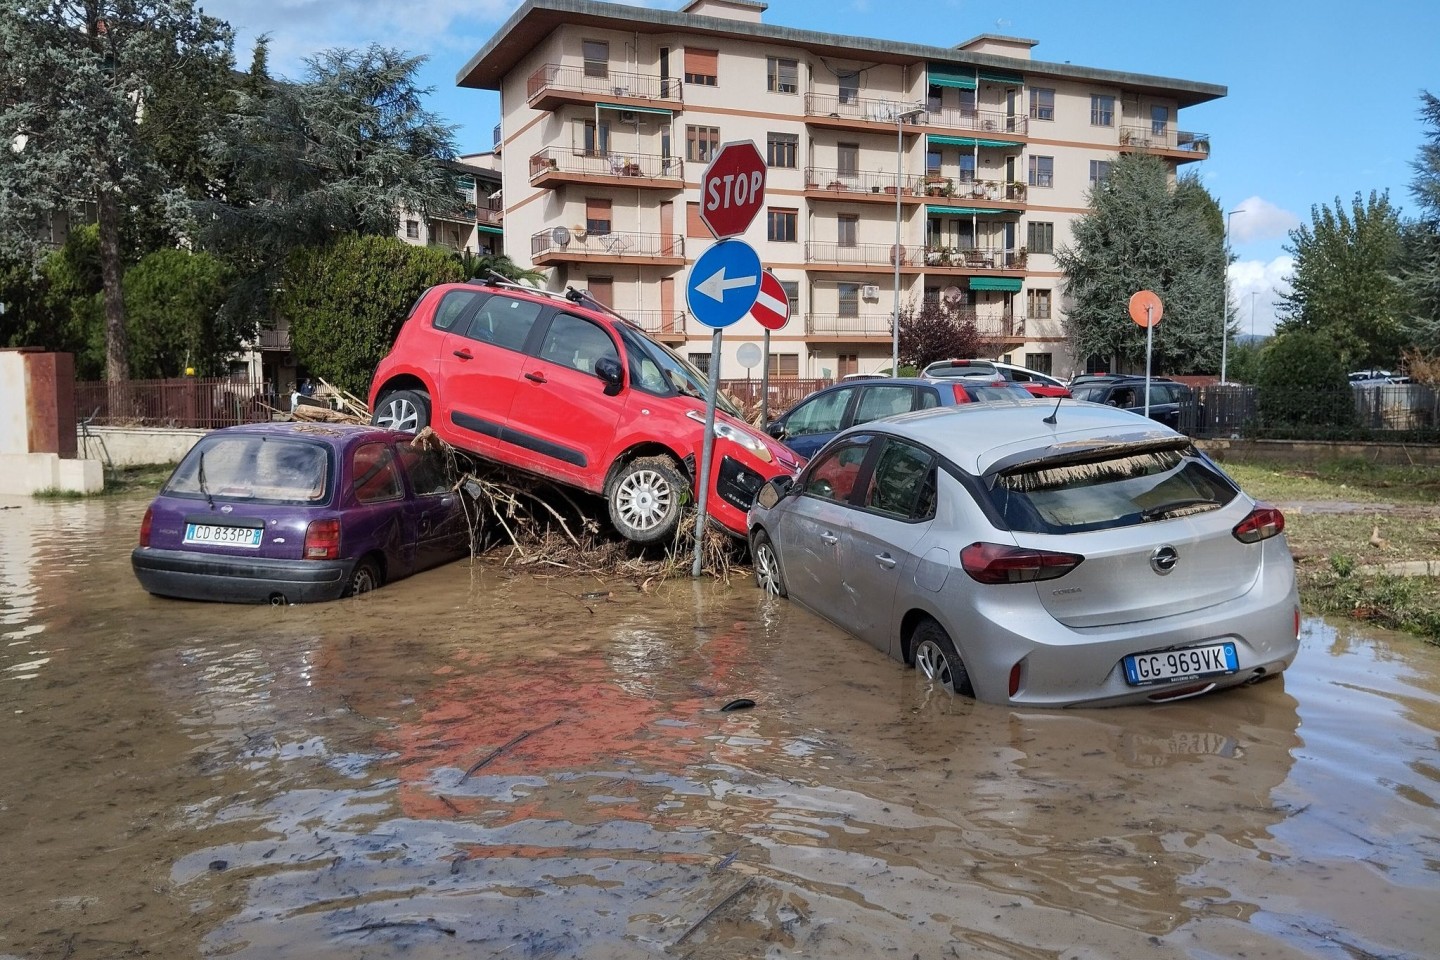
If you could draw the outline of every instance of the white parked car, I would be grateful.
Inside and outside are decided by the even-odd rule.
[[[993,702],[1039,706],[1106,705],[1174,700],[1275,676],[1296,657],[1300,616],[1294,570],[1280,511],[1251,499],[1182,434],[1128,412],[1094,404],[1027,400],[1013,405],[977,404],[936,408],[863,424],[843,432],[818,452],[796,479],[780,478],[763,487],[749,515],[749,534],[758,586],[798,602],[919,671],[945,690]]]

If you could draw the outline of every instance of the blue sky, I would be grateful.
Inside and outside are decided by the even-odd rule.
[[[1241,332],[1249,332],[1253,305],[1256,333],[1267,333],[1273,324],[1272,302],[1291,266],[1284,249],[1288,229],[1309,220],[1312,205],[1349,201],[1356,192],[1386,191],[1403,210],[1414,206],[1408,187],[1423,132],[1418,110],[1421,89],[1440,95],[1440,0],[1394,0],[1376,7],[1324,0],[1221,0],[1176,4],[1121,0],[1099,3],[1078,0],[771,0],[765,22],[819,31],[948,46],[982,33],[1002,33],[1036,39],[1035,59],[1205,81],[1229,87],[1227,98],[1181,112],[1179,127],[1212,135],[1211,157],[1195,166],[1226,210],[1242,210],[1230,218],[1232,247],[1238,258],[1230,273]],[[237,61],[247,66],[250,45],[259,33],[272,34],[272,69],[279,75],[299,75],[303,58],[328,47],[381,43],[429,56],[421,80],[434,88],[430,107],[454,125],[460,152],[486,151],[499,113],[496,93],[455,88],[454,75],[519,4],[504,0],[209,0],[205,11],[230,21],[237,31]],[[647,5],[678,10],[680,1]]]

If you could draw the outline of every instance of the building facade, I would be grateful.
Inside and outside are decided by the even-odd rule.
[[[687,269],[713,241],[698,217],[699,177],[723,142],[753,140],[768,160],[765,207],[743,236],[787,288],[792,319],[771,337],[770,372],[777,376],[832,377],[889,369],[895,311],[937,298],[970,313],[1010,361],[1064,376],[1076,370],[1062,331],[1064,296],[1054,251],[1070,241],[1072,221],[1087,210],[1086,193],[1122,151],[1149,151],[1175,167],[1208,156],[1209,138],[1178,129],[1180,109],[1224,96],[1221,86],[1032,60],[1034,41],[986,34],[954,47],[931,47],[768,26],[761,20],[766,5],[745,0],[696,0],[677,13],[579,0],[528,0],[458,74],[459,85],[499,91],[501,120],[494,144],[504,189],[503,248],[517,263],[549,270],[552,288],[583,287],[707,369],[711,331],[686,313]],[[747,317],[725,331],[722,377],[744,376],[734,356],[741,342],[760,340],[764,329]]]
[[[454,208],[429,214],[410,212],[402,213],[398,236],[410,245],[443,247],[454,252],[487,255],[501,252],[503,211],[500,174],[493,166],[493,154],[469,155],[448,164],[455,176],[457,196]]]

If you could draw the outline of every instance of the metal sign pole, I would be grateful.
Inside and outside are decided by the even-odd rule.
[[[1148,419],[1150,412],[1151,362],[1153,342],[1153,307],[1146,305],[1147,331],[1146,371],[1145,384],[1145,399],[1144,414]]]
[[[697,578],[701,575],[704,534],[706,530],[710,467],[713,455],[715,412],[721,360],[722,328],[715,327],[712,337],[708,391],[706,402],[705,426],[698,485],[699,491],[692,573],[692,578]]]
[[[770,331],[768,327],[764,330],[763,341],[762,374],[760,417],[759,429],[765,431],[768,426],[768,362],[770,354]]]

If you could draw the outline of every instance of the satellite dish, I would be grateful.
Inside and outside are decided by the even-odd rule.
[[[963,297],[963,291],[957,286],[949,286],[942,290],[941,295],[945,302],[950,303],[956,303]]]
[[[571,239],[571,235],[569,230],[563,226],[556,226],[551,233],[551,238],[554,243],[559,246],[567,246]]]
[[[585,225],[575,225],[570,228],[571,233],[578,239],[584,240],[587,234],[587,229]]]

